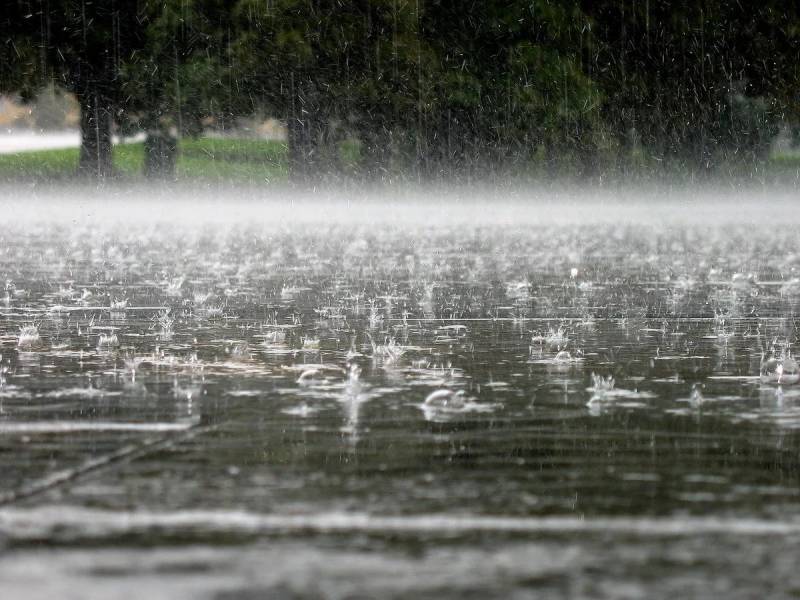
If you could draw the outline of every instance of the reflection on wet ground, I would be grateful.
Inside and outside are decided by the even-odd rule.
[[[800,592],[792,557],[800,545],[800,432],[800,369],[793,358],[800,291],[800,239],[795,231],[762,227],[594,226],[226,225],[186,227],[161,223],[72,227],[27,224],[0,233],[0,473],[0,583],[16,595],[113,598],[131,577],[150,598],[482,596],[525,597],[534,590],[555,597],[714,597],[791,596]]]

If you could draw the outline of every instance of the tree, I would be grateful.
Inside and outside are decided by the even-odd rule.
[[[280,0],[267,4],[253,0],[242,0],[237,7],[237,62],[240,68],[238,81],[248,97],[287,121],[290,172],[295,180],[313,180],[339,169],[340,144],[346,136],[355,136],[361,143],[361,168],[370,173],[385,172],[392,129],[399,119],[397,111],[415,104],[414,96],[408,92],[410,63],[408,48],[417,46],[413,31],[417,20],[406,0]]]
[[[32,41],[35,22],[28,2],[17,0],[6,2],[0,15],[0,93],[19,93],[25,100],[31,100],[36,90],[44,79],[47,69],[45,55]]]
[[[120,97],[120,69],[122,62],[141,45],[142,30],[138,3],[119,0],[104,2],[88,0],[8,0],[4,6],[4,16],[0,22],[5,66],[0,82],[5,90],[17,90],[27,99],[48,83],[54,82],[75,94],[80,106],[81,145],[78,172],[99,177],[109,176],[112,172],[112,124]]]
[[[296,177],[307,178],[335,169],[336,145],[347,134],[360,142],[360,169],[367,178],[387,178],[395,171],[416,169],[421,177],[460,175],[481,169],[505,168],[511,163],[524,163],[544,145],[552,152],[593,138],[598,119],[597,87],[580,69],[580,52],[571,46],[585,38],[585,18],[567,2],[488,2],[468,4],[446,0],[280,0],[267,4],[253,0],[242,0],[237,7],[237,54],[244,88],[250,97],[261,98],[271,110],[287,119],[291,168]],[[571,127],[580,133],[563,135]]]
[[[228,68],[230,55],[227,44],[231,25],[229,19],[234,3],[224,0],[168,0],[144,3],[140,12],[143,34],[141,47],[123,62],[120,69],[121,87],[124,103],[118,118],[125,132],[146,131],[144,174],[156,177],[174,177],[178,137],[200,135],[206,121],[236,110],[236,102],[229,101],[230,74]]]
[[[631,156],[638,146],[658,160],[700,174],[732,161],[753,164],[764,158],[779,121],[786,114],[798,84],[798,7],[774,0],[754,4],[719,0],[695,0],[679,3],[657,0],[642,2],[619,0],[582,1],[583,10],[589,15],[599,43],[589,63],[592,74],[604,91],[604,115]]]
[[[592,171],[593,149],[602,131],[599,122],[599,90],[581,67],[581,50],[591,39],[588,20],[572,1],[533,1],[463,3],[450,0],[428,0],[423,15],[422,37],[433,47],[437,57],[437,72],[430,77],[435,106],[430,121],[424,131],[428,172],[484,177],[490,172],[527,171],[534,157],[544,157],[556,169],[556,156],[578,155],[577,171]]]

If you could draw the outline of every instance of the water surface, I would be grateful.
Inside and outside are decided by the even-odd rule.
[[[152,598],[361,597],[564,597],[621,598],[797,596],[800,588],[793,559],[800,546],[799,492],[800,388],[791,375],[800,287],[800,240],[795,227],[777,226],[770,214],[751,223],[704,203],[669,220],[669,206],[609,208],[566,206],[563,213],[504,205],[482,221],[479,206],[433,209],[433,218],[393,218],[390,207],[386,217],[344,218],[360,208],[329,203],[292,218],[292,208],[242,204],[214,219],[215,204],[200,207],[206,218],[117,218],[93,198],[69,225],[40,213],[65,207],[34,205],[0,234],[0,355],[0,544],[0,583],[16,597],[122,598],[128,585]]]

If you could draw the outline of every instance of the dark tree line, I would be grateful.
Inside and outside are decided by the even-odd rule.
[[[752,165],[763,159],[781,121],[796,124],[800,105],[800,5],[776,0],[749,2],[725,0],[685,1],[650,0],[644,1],[594,0],[583,2],[585,12],[593,19],[596,35],[602,42],[594,65],[600,68],[593,76],[607,95],[602,115],[625,147],[635,143],[650,155],[703,172],[725,163]]]
[[[120,67],[125,57],[138,48],[142,31],[138,25],[135,5],[119,0],[92,3],[79,0],[59,2],[17,2],[13,0],[4,4],[0,25],[4,41],[0,82],[3,90],[18,91],[26,98],[32,97],[41,86],[52,80],[74,94],[80,104],[82,141],[79,164],[79,171],[105,177],[111,173],[111,134],[115,111],[123,102],[120,92]]]
[[[702,174],[730,166],[758,168],[780,125],[797,126],[800,112],[800,7],[778,0],[591,0],[464,1],[430,0],[6,0],[0,19],[0,90],[29,97],[51,81],[74,93],[80,102],[82,138],[80,170],[100,177],[111,174],[111,131],[147,131],[146,170],[152,174],[169,174],[174,165],[176,136],[197,135],[210,123],[226,127],[239,117],[256,114],[276,116],[286,121],[291,173],[300,181],[346,172],[371,180],[398,176],[480,178],[492,175],[537,173],[594,176],[604,171],[631,172],[658,164]],[[347,142],[358,147],[356,164],[345,164],[342,149]]]

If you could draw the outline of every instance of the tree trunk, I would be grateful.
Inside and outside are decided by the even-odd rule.
[[[112,117],[112,104],[109,98],[98,89],[91,87],[79,93],[81,133],[81,143],[78,170],[80,174],[101,179],[109,177],[113,174],[111,125]]]
[[[176,175],[177,141],[174,137],[165,132],[159,131],[151,131],[148,134],[144,144],[145,155],[144,164],[144,173],[146,177],[156,179],[174,180]]]
[[[301,116],[290,118],[287,124],[289,177],[292,182],[299,184],[307,184],[321,177],[320,151],[315,123],[307,114]]]

